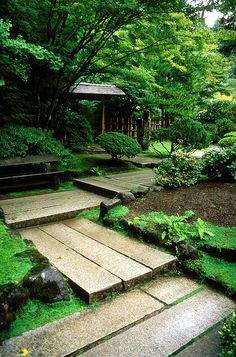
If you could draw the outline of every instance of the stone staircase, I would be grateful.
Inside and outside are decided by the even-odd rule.
[[[150,280],[159,273],[173,268],[175,266],[177,259],[171,255],[150,247],[136,240],[121,235],[111,230],[84,219],[72,219],[64,221],[30,228],[24,228],[19,231],[22,237],[32,241],[40,252],[49,259],[52,265],[59,269],[68,279],[73,289],[85,300],[90,304],[95,300],[104,298],[112,292],[126,290],[142,282]]]

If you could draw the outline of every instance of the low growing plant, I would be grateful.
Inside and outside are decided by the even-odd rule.
[[[234,357],[236,353],[236,312],[232,312],[234,313],[224,322],[222,330],[218,333],[220,333],[221,339],[222,350],[220,354],[220,357]]]
[[[224,181],[231,180],[229,181],[235,180],[236,176],[236,143],[233,146],[220,151],[212,151],[207,153],[203,156],[201,161],[202,167],[202,173],[208,175],[209,178],[219,178]]]
[[[232,132],[226,133],[223,138],[219,141],[219,145],[224,148],[232,146],[235,144],[236,144],[236,132],[234,131]]]
[[[106,133],[100,134],[96,139],[96,141],[107,153],[111,155],[113,160],[116,160],[121,158],[122,156],[133,157],[135,156],[142,151],[142,149],[140,145],[137,141],[130,137],[126,135],[116,132],[108,132]]]
[[[155,174],[155,182],[159,185],[163,186],[172,187],[189,186],[194,184],[198,181],[201,174],[201,165],[197,162],[195,158],[187,156],[186,154],[173,154],[170,158],[164,159],[156,169],[154,169]]]

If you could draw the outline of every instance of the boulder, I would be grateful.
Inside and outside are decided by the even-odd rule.
[[[4,303],[0,303],[0,330],[3,329],[8,328],[13,321],[14,321],[16,317],[15,313],[10,305],[6,302]]]
[[[158,192],[162,190],[164,188],[161,186],[155,185],[151,185],[153,186],[149,187],[149,191],[152,192]]]
[[[149,190],[149,188],[144,186],[143,186],[140,185],[136,187],[131,190],[131,192],[135,197],[136,198],[141,197],[147,194]]]
[[[126,191],[128,192],[122,192],[118,193],[117,197],[121,200],[122,204],[125,204],[131,202],[135,200],[135,196],[130,192]]]
[[[19,309],[27,303],[29,297],[29,293],[28,290],[20,286],[18,286],[12,283],[11,283],[0,286],[0,303],[4,304],[8,304],[13,310],[17,310]]]
[[[46,264],[38,264],[30,270],[24,279],[23,286],[28,288],[31,298],[37,299],[47,303],[52,303],[58,301],[65,300],[69,300],[68,288],[65,282],[61,273],[54,267],[50,266]]]
[[[109,199],[111,200],[107,200],[100,203],[100,211],[99,220],[103,220],[105,216],[111,208],[112,208],[120,204],[121,202],[121,200],[119,199]]]
[[[187,258],[195,259],[199,257],[200,255],[200,253],[198,249],[193,246],[188,242],[187,241],[183,241],[177,244],[181,251],[181,255],[182,254]]]

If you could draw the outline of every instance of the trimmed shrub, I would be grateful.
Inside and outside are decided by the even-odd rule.
[[[227,133],[236,130],[236,124],[231,120],[224,118],[226,119],[220,119],[216,121],[217,133],[220,137],[222,137]]]
[[[120,159],[122,156],[133,157],[135,156],[142,151],[142,149],[140,145],[137,141],[130,137],[126,135],[116,132],[109,132],[101,134],[96,138],[96,141],[107,153],[111,155],[113,160]]]
[[[220,331],[221,339],[222,350],[220,354],[220,357],[234,357],[236,352],[236,312],[234,312],[226,321],[223,326],[222,331]]]
[[[219,141],[219,145],[224,148],[227,147],[229,147],[235,144],[236,144],[236,131],[231,131],[233,132],[226,133],[223,138]]]
[[[8,126],[1,129],[0,144],[0,159],[10,158],[19,156],[24,157],[27,155],[36,155],[53,154],[57,154],[59,159],[60,163],[65,166],[69,164],[74,158],[72,154],[67,150],[64,147],[60,142],[53,137],[53,133],[50,131],[46,131],[39,128],[19,126]]]
[[[210,132],[211,137],[211,141],[216,144],[220,140],[220,136],[217,133],[217,128],[216,124],[210,123],[212,124],[205,124],[203,125],[206,131]]]
[[[219,178],[224,181],[231,180],[229,181],[235,180],[236,172],[235,164],[236,160],[236,143],[234,145],[223,150],[219,151],[212,151],[207,153],[203,156],[201,161],[202,167],[202,173],[207,174],[209,178]]]
[[[189,186],[197,183],[201,173],[201,165],[197,162],[195,158],[182,154],[173,154],[170,158],[164,159],[160,164],[154,171],[156,175],[155,178],[155,182],[159,185],[163,186],[172,187]]]
[[[152,133],[152,140],[156,140],[160,141],[169,140],[171,141],[171,152],[175,151],[179,149],[187,152],[191,151],[195,149],[200,149],[209,146],[211,139],[211,135],[204,127],[201,123],[196,120],[188,118],[176,119],[173,123],[169,128],[162,128],[157,130]]]

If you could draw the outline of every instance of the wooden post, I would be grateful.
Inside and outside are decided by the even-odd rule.
[[[102,133],[106,130],[105,115],[105,104],[103,100],[102,102]]]

